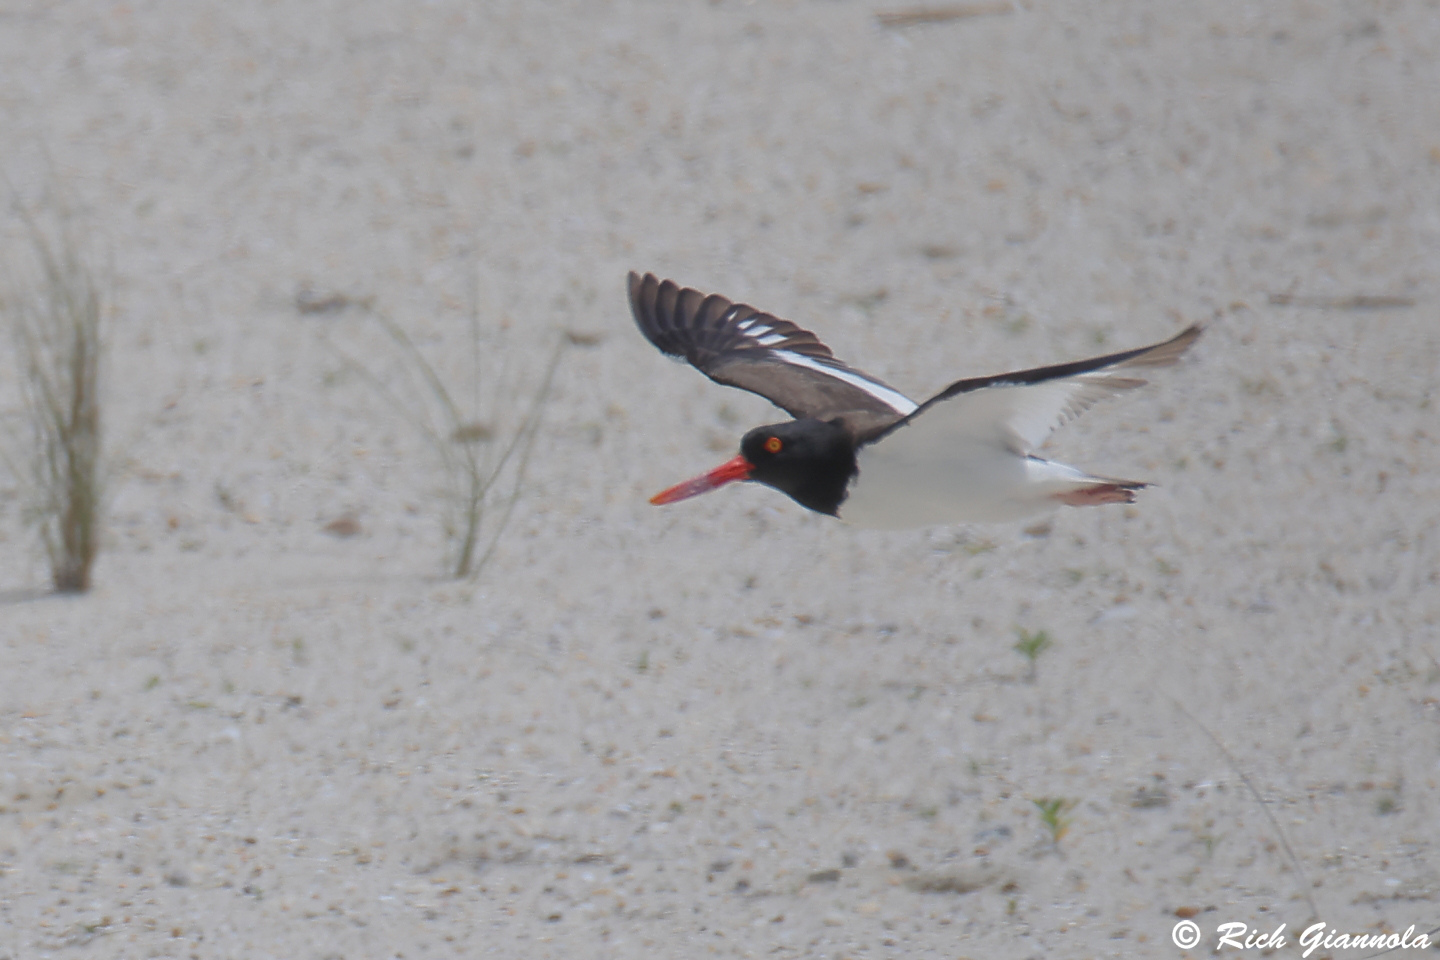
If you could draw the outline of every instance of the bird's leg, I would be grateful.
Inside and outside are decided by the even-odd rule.
[[[1115,503],[1133,503],[1135,499],[1134,488],[1116,483],[1089,486],[1054,494],[1051,498],[1069,506],[1088,506]]]

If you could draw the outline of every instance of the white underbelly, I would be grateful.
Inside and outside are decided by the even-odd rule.
[[[973,522],[1016,520],[1042,513],[1059,506],[1053,494],[1080,486],[1087,475],[1064,464],[1024,457],[997,446],[977,445],[936,456],[932,450],[918,456],[884,452],[884,445],[878,448],[864,447],[857,454],[858,472],[837,514],[842,520],[862,527],[892,529]]]

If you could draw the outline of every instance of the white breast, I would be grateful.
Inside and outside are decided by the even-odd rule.
[[[863,447],[857,452],[858,471],[838,512],[841,519],[862,527],[893,529],[958,523],[1015,520],[1052,510],[1060,504],[1051,497],[1089,479],[1085,473],[1065,464],[1019,455],[997,439],[949,436],[947,444],[928,443],[923,431],[905,427],[875,445]]]

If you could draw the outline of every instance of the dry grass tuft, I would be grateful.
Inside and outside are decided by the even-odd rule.
[[[92,568],[99,551],[102,516],[102,408],[99,394],[103,354],[102,321],[105,288],[83,255],[63,209],[58,209],[56,229],[47,232],[32,211],[16,200],[14,207],[22,221],[35,266],[33,275],[16,281],[2,308],[12,342],[22,402],[19,424],[12,429],[4,456],[24,493],[26,519],[37,528],[48,558],[54,587],[58,592],[77,593],[90,589]]]
[[[381,327],[394,351],[391,360],[399,373],[390,379],[335,346],[345,363],[371,385],[395,412],[421,434],[437,459],[442,475],[442,523],[450,550],[449,573],[457,580],[477,577],[492,556],[518,501],[540,422],[562,354],[569,341],[558,337],[539,378],[526,389],[516,390],[513,383],[492,384],[495,399],[487,405],[480,400],[482,372],[487,366],[485,352],[496,347],[481,331],[478,316],[471,312],[469,336],[470,369],[466,381],[451,387],[399,323],[363,298],[348,303],[360,307]],[[524,401],[524,413],[507,407],[505,397]],[[462,389],[470,396],[467,404],[456,399]]]

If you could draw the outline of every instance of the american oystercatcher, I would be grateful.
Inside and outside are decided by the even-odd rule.
[[[1105,397],[1144,385],[1136,369],[1172,365],[1203,331],[1197,323],[1163,343],[1071,363],[958,381],[920,405],[881,381],[841,362],[813,333],[750,306],[631,271],[629,275],[629,301],[639,329],[661,352],[683,359],[716,382],[760,394],[793,416],[793,421],[754,428],[742,438],[739,455],[711,471],[655,495],[652,504],[673,503],[743,479],[778,489],[806,508],[861,526],[893,529],[939,524],[1019,519],[1060,505],[1081,506],[1131,502],[1145,482],[1099,477],[1033,454],[1051,432]]]

